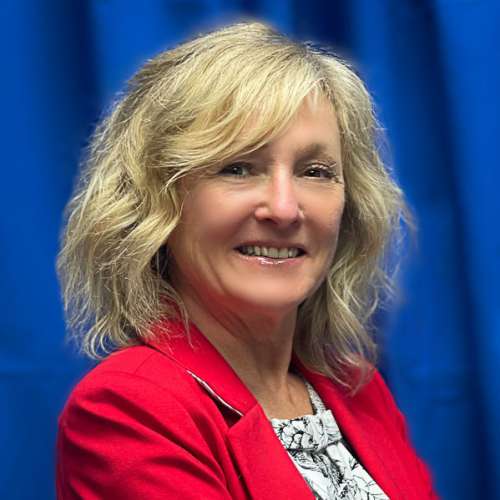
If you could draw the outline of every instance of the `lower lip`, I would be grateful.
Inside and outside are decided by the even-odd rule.
[[[303,261],[305,254],[298,257],[292,258],[279,259],[271,258],[263,256],[251,256],[243,254],[236,250],[235,249],[236,254],[247,262],[262,266],[273,267],[273,266],[286,267],[300,265]]]

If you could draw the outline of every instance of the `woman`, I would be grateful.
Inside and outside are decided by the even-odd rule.
[[[59,264],[68,318],[84,351],[95,357],[107,356],[74,390],[60,418],[57,479],[58,498],[307,499],[436,499],[428,473],[409,442],[404,421],[375,366],[375,346],[369,335],[369,320],[390,280],[381,260],[405,211],[401,193],[380,161],[375,145],[377,128],[369,95],[355,73],[336,57],[292,41],[259,23],[242,23],[200,37],[152,59],[134,77],[127,92],[95,134],[81,183],[71,203]]]

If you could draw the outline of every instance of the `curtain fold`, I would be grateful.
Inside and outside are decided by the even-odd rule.
[[[430,465],[442,499],[495,498],[495,476],[500,473],[500,378],[496,370],[500,360],[500,265],[499,197],[500,33],[500,5],[495,1],[451,0],[320,1],[282,0],[271,2],[248,0],[153,0],[141,3],[122,0],[23,2],[7,0],[0,6],[3,59],[3,141],[0,262],[2,318],[0,439],[3,445],[0,473],[0,498],[54,498],[53,461],[57,417],[73,384],[91,366],[65,343],[62,310],[54,267],[63,208],[71,193],[82,151],[96,122],[128,79],[145,59],[191,35],[243,17],[266,20],[291,36],[332,46],[351,60],[372,91],[391,145],[390,161],[418,220],[417,245],[412,249],[401,274],[401,298],[395,311],[382,314],[382,369],[407,419],[415,446]]]

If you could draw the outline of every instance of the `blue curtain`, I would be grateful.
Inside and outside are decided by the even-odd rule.
[[[498,498],[494,482],[500,471],[500,381],[496,367],[500,363],[499,258],[500,248],[499,211],[500,103],[500,4],[492,0],[352,0],[348,2],[321,0],[171,0],[140,2],[117,0],[74,2],[59,0],[39,2],[4,0],[1,7],[3,132],[0,269],[1,274],[0,425],[0,498],[53,499],[54,449],[57,417],[72,386],[91,365],[64,343],[64,326],[54,267],[63,208],[73,185],[81,150],[98,118],[125,81],[147,58],[192,34],[246,16],[266,20],[292,36],[334,46],[340,54],[353,60],[372,91],[392,147],[391,162],[419,221],[418,243],[406,262],[401,276],[402,298],[397,310],[381,316],[382,369],[407,419],[416,448],[431,466],[438,490],[444,499]]]

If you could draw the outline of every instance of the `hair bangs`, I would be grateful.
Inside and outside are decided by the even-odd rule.
[[[210,97],[196,110],[196,117],[187,128],[170,140],[169,153],[179,160],[176,165],[182,165],[187,171],[192,169],[201,170],[221,163],[235,157],[249,153],[258,149],[280,134],[289,124],[306,98],[310,96],[314,104],[325,86],[320,76],[298,57],[282,61],[269,57],[257,59],[256,64],[249,64],[237,72],[234,66],[214,80],[208,77],[208,85],[211,89]]]

